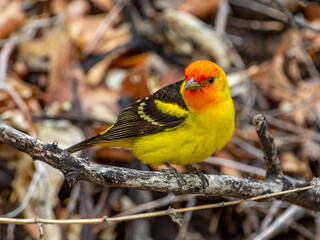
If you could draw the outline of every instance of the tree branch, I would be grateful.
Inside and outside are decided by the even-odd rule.
[[[219,175],[206,175],[210,184],[205,191],[202,187],[202,182],[195,174],[184,174],[183,176],[187,184],[180,188],[176,179],[173,175],[162,172],[141,171],[98,164],[91,162],[87,159],[78,158],[59,148],[57,143],[48,144],[25,134],[10,127],[0,121],[0,140],[17,149],[30,155],[33,159],[42,161],[61,171],[65,176],[69,184],[74,184],[76,181],[83,180],[102,185],[123,187],[143,190],[180,193],[188,193],[212,195],[224,197],[247,198],[303,186],[307,184],[298,184],[287,181],[283,184],[276,181],[260,181],[253,179],[246,179],[229,176]],[[316,193],[316,189],[311,189],[307,191],[294,193],[286,195],[282,200],[316,211],[320,211],[320,197]]]
[[[282,183],[283,174],[280,161],[278,157],[277,150],[272,136],[265,117],[261,114],[259,114],[255,116],[253,121],[258,135],[263,146],[264,153],[264,157],[266,164],[267,171],[266,174],[266,180],[270,180],[270,181],[274,180],[279,180],[280,183]]]

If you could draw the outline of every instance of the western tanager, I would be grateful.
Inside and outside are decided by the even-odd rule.
[[[118,117],[116,123],[103,132],[98,135],[83,141],[67,149],[70,152],[75,152],[91,146],[114,146],[119,147],[132,148],[133,154],[144,163],[152,165],[157,165],[166,164],[172,171],[172,167],[168,164],[176,164],[185,165],[196,162],[200,162],[222,149],[232,137],[234,131],[235,113],[233,102],[231,97],[227,78],[224,72],[219,66],[212,62],[207,60],[200,60],[191,63],[185,70],[185,80],[180,81],[162,88],[151,95],[135,102],[124,110]],[[177,176],[181,185],[181,177]]]

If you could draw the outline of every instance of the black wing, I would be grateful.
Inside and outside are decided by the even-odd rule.
[[[164,131],[170,128],[176,127],[182,124],[187,116],[188,110],[186,105],[180,93],[181,84],[184,82],[182,81],[175,83],[167,86],[157,91],[148,97],[146,97],[138,101],[121,112],[116,122],[106,133],[102,134],[98,141],[110,141],[133,137],[148,135]],[[166,113],[157,106],[160,100],[163,104],[169,103],[174,105],[182,113],[175,115]]]
[[[151,95],[140,100],[126,108],[123,112],[120,113],[115,124],[103,133],[83,141],[65,150],[71,152],[75,152],[94,145],[100,142],[104,142],[124,139],[133,137],[149,135],[167,130],[181,125],[184,121],[188,114],[188,109],[180,93],[180,89],[183,81],[181,81],[167,86],[157,91]],[[166,111],[167,108],[175,110],[170,112]]]

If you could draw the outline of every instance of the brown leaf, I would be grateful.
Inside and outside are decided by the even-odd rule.
[[[74,0],[76,1],[71,1],[68,5],[68,16],[74,18],[81,17],[89,13],[90,9],[90,5],[88,1],[82,0]]]
[[[62,28],[56,28],[52,30],[45,33],[44,34],[42,38],[38,38],[32,39],[29,41],[23,42],[18,45],[18,50],[20,54],[26,58],[30,57],[31,56],[40,58],[41,57],[45,58],[46,57],[52,52],[56,50],[57,48],[61,48],[61,44],[66,42],[66,39],[68,39],[67,32]]]
[[[210,17],[216,14],[217,11],[222,0],[186,0],[180,5],[179,10],[190,13],[196,17],[201,18],[201,19]]]
[[[145,60],[144,62],[130,69],[126,77],[123,82],[123,92],[128,95],[135,99],[140,99],[149,95],[150,95],[150,91],[148,87],[148,83],[151,69],[150,68],[150,64],[148,60]]]
[[[25,22],[26,21],[24,12],[22,11],[21,4],[19,1],[13,1],[6,5],[5,8],[1,11],[0,12],[0,39],[6,38],[10,36],[10,34],[17,30],[19,28],[23,26]]]
[[[292,103],[297,106],[294,110],[293,113],[293,118],[296,123],[300,125],[306,125],[315,123],[316,120],[317,122],[317,116],[319,116],[320,112],[319,106],[320,102],[319,94],[320,90],[320,83],[316,81],[311,81],[309,82],[301,82],[298,87],[297,92],[293,98]]]
[[[109,90],[105,86],[101,86],[98,88],[94,88],[87,86],[83,84],[80,84],[78,93],[79,95],[79,99],[82,104],[83,111],[86,116],[102,120],[106,122],[112,123],[116,121],[116,118],[119,112],[118,101],[120,97],[119,92]]]
[[[67,26],[69,35],[72,40],[76,45],[78,49],[82,51],[88,43],[104,19],[104,17],[100,16],[87,16],[82,18],[71,19],[67,22]],[[123,24],[115,28],[111,25],[106,32],[104,32],[99,42],[95,45],[92,51],[93,54],[104,53],[112,50],[121,45],[125,45],[129,40],[130,42],[131,36],[128,24]]]
[[[110,161],[123,162],[128,162],[132,160],[133,159],[133,155],[132,155],[130,150],[128,149],[123,149],[107,147],[103,147],[98,150],[96,156],[99,160],[102,159]],[[98,161],[102,163],[104,162],[100,161]]]
[[[242,176],[241,172],[238,169],[226,166],[220,166],[220,173],[223,175],[228,175],[237,177],[241,178]],[[216,157],[230,159],[234,158],[232,156],[232,155],[227,152],[228,151],[221,150],[221,151],[217,153],[219,154],[215,154]]]
[[[113,59],[112,56],[109,56],[107,57],[101,61],[100,61],[91,68],[90,69],[87,74],[84,80],[85,80],[86,83],[92,86],[96,86],[99,85],[105,76],[108,69]]]
[[[68,6],[68,1],[64,0],[56,0],[52,2],[50,6],[51,6],[51,12],[55,14],[55,15],[64,14]]]
[[[169,70],[162,74],[161,75],[160,79],[161,85],[161,87],[163,87],[173,83],[184,79],[185,77],[184,72],[178,69],[172,69],[174,70]]]
[[[304,9],[303,7],[303,12],[306,19],[310,21],[313,21],[320,18],[320,8],[319,4],[315,3],[308,3]]]
[[[72,84],[73,76],[69,73],[71,73],[71,69],[72,59],[71,52],[72,50],[70,40],[69,42],[66,38],[65,41],[61,41],[59,46],[55,50],[51,52],[50,57],[50,68],[48,88],[48,92],[51,97],[51,102],[57,102],[61,103],[66,102],[71,100],[71,96]]]
[[[304,178],[309,179],[310,179],[311,173],[309,167],[303,162],[299,159],[297,157],[293,152],[284,152],[279,155],[279,159],[280,158],[283,171],[287,174],[295,174],[302,175]]]
[[[147,61],[150,56],[150,54],[148,53],[142,53],[138,54],[135,54],[127,56],[123,56],[119,58],[114,60],[112,64],[113,67],[124,68],[131,68],[144,63],[146,61]]]
[[[108,12],[114,7],[114,2],[111,0],[90,0],[93,4],[94,5],[101,9],[102,10]]]
[[[301,152],[300,150],[301,157],[305,162],[314,161],[319,161],[320,157],[320,150],[319,143],[315,142],[311,140],[308,140],[304,141],[301,147]]]

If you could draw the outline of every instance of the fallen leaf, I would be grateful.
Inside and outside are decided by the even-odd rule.
[[[150,95],[150,91],[148,87],[148,83],[150,76],[150,74],[151,70],[149,61],[146,59],[144,62],[132,68],[127,72],[127,76],[125,78],[123,82],[123,92],[127,95],[134,99],[140,99]]]
[[[281,161],[281,165],[284,172],[284,173],[289,174],[296,174],[301,175],[306,179],[310,179],[311,175],[311,173],[309,167],[303,162],[299,159],[297,157],[293,152],[282,152],[284,153],[280,153],[279,157]]]
[[[305,4],[307,5],[303,8],[303,12],[306,19],[310,21],[313,21],[320,18],[320,8],[319,4],[310,2],[311,3]]]
[[[73,19],[69,19],[67,23],[68,32],[70,37],[80,51],[82,51],[88,43],[102,22],[103,22],[104,18],[103,16],[89,16],[91,17],[85,16],[87,17]],[[119,46],[123,45],[129,42],[131,38],[130,30],[128,24],[122,24],[114,28],[114,26],[110,26],[106,32],[102,35],[98,43],[94,47],[91,54],[96,54],[108,52],[114,49]]]
[[[195,16],[202,19],[214,16],[216,13],[219,7],[222,0],[186,0],[180,5],[179,10],[186,12]]]
[[[111,0],[89,0],[93,3],[92,4],[96,6],[104,11],[110,11],[114,6],[114,2]]]
[[[12,1],[5,6],[4,5],[4,9],[1,9],[0,14],[0,39],[3,39],[9,37],[11,33],[15,32],[17,29],[23,26],[26,20],[25,18],[25,14],[22,9],[21,4],[19,1]]]
[[[220,66],[224,67],[228,67],[234,62],[235,56],[229,48],[223,39],[208,25],[199,19],[185,12],[169,9],[164,12],[163,19],[167,21],[174,31],[179,35],[181,39],[188,39],[193,42],[208,56],[212,57]],[[210,39],[210,41],[207,40]]]

